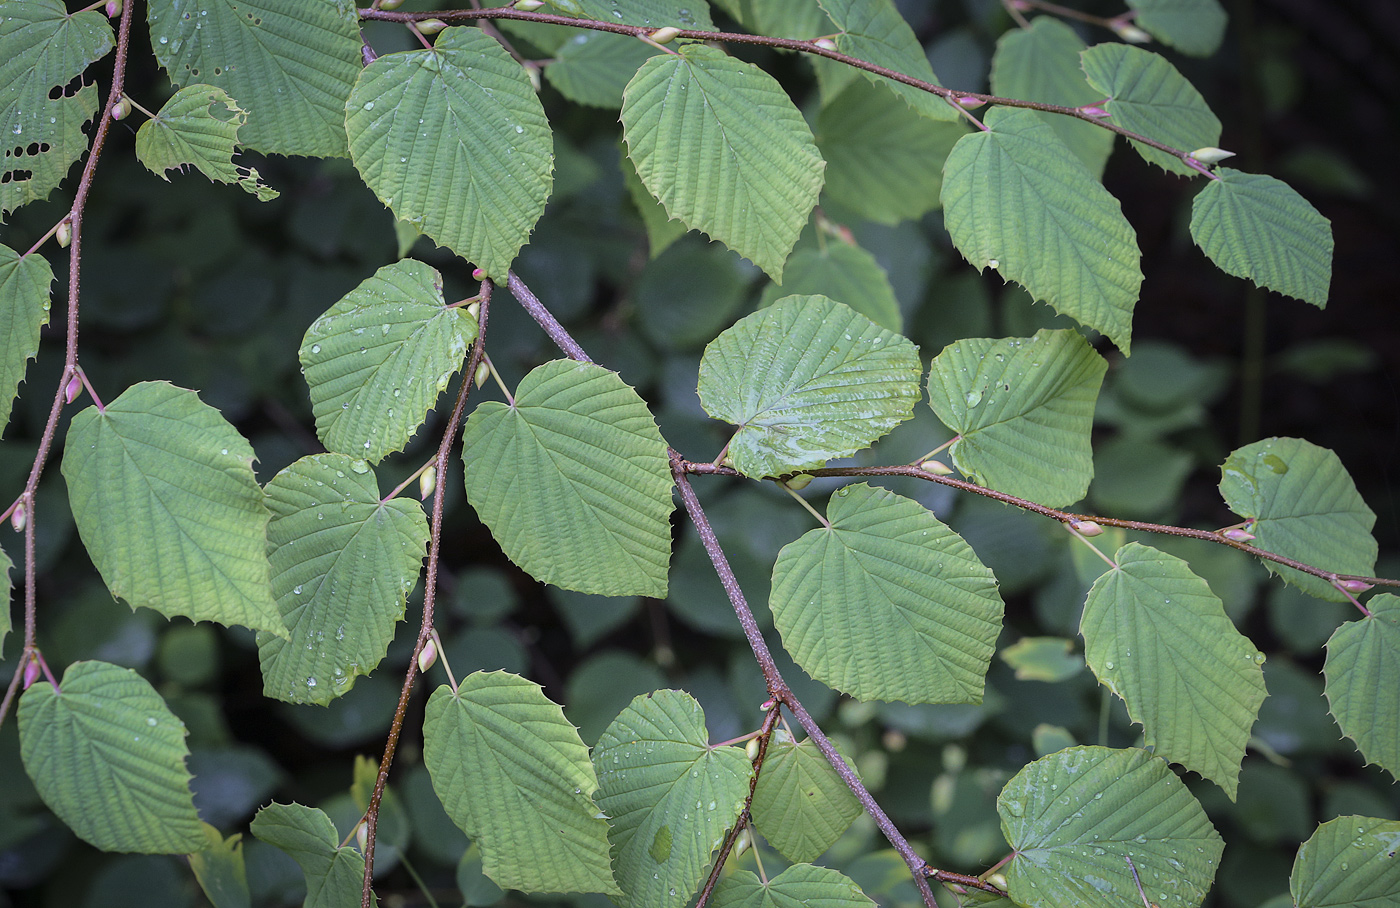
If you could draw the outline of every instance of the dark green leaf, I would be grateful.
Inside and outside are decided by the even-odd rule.
[[[898,303],[886,272],[869,252],[853,244],[834,240],[829,240],[817,248],[798,249],[788,260],[783,285],[771,284],[764,288],[760,306],[769,306],[781,297],[822,293],[839,303],[843,303],[881,327],[896,333],[901,331],[903,322]]]
[[[41,329],[49,322],[50,306],[50,287],[53,281],[52,269],[42,255],[32,254],[22,257],[7,246],[0,245],[0,432],[7,425],[13,402],[27,370],[28,361],[37,355]]]
[[[917,38],[891,0],[817,0],[840,32],[836,37],[837,48],[843,53],[936,85],[939,83]],[[935,120],[956,121],[960,115],[940,97],[918,88],[861,69],[866,78],[893,91],[922,116]]]
[[[320,810],[294,803],[288,805],[273,803],[260,810],[251,823],[251,832],[261,840],[280,849],[295,860],[304,873],[306,886],[305,908],[346,908],[360,903],[365,860],[354,848],[337,845],[340,838],[331,820]]]
[[[875,904],[854,881],[834,870],[799,862],[766,882],[749,870],[734,871],[722,877],[714,891],[711,904],[718,908],[807,908],[814,905],[823,908],[869,908]]]
[[[1333,714],[1343,733],[1356,742],[1367,762],[1379,764],[1394,776],[1400,776],[1400,705],[1394,697],[1383,695],[1391,680],[1400,674],[1400,597],[1388,593],[1374,596],[1367,604],[1370,613],[1337,629],[1327,643],[1327,655],[1324,671],[1326,679],[1325,691]]]
[[[554,61],[544,69],[545,76],[560,93],[575,103],[591,106],[617,109],[622,106],[624,89],[641,65],[660,50],[633,37],[606,32],[580,31],[564,43],[555,54]]]
[[[1214,54],[1222,42],[1228,19],[1218,0],[1127,0],[1127,5],[1138,13],[1134,22],[1165,44],[1174,47],[1182,53],[1203,58]]]

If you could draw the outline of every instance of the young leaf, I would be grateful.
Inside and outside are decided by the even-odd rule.
[[[526,73],[498,42],[476,28],[456,27],[439,34],[433,49],[387,54],[378,58],[361,72],[344,110],[351,156],[364,181],[398,218],[411,222],[425,234],[503,281],[509,268],[543,211],[552,187],[553,142],[544,111]]]
[[[687,903],[707,871],[711,855],[741,811],[748,793],[752,768],[743,750],[734,746],[709,747],[701,706],[688,694],[672,689],[637,696],[611,723],[594,748],[593,762],[598,771],[598,804],[611,819],[608,832],[615,876],[623,894],[619,902],[624,908],[679,908]]]
[[[774,567],[770,605],[785,646],[798,664],[817,680],[860,699],[899,700],[911,703],[979,703],[1004,608],[993,576],[961,538],[913,500],[861,483],[840,489],[827,504],[828,527],[813,530],[783,548]]]
[[[452,820],[481,847],[485,872],[498,886],[533,892],[597,892],[614,895],[619,892],[608,863],[607,824],[591,799],[599,785],[586,748],[558,705],[548,700],[538,685],[510,673],[476,672],[464,679],[455,694],[446,686],[439,687],[428,700],[424,722],[424,756],[435,790]]]
[[[756,788],[751,808],[755,827],[768,842],[789,860],[799,863],[815,860],[827,850],[862,812],[862,807],[834,769],[809,738],[800,743],[771,741]]]
[[[918,39],[891,0],[818,0],[821,6],[841,33],[836,36],[837,47],[840,52],[936,85],[940,84]],[[923,116],[934,120],[957,121],[959,114],[939,96],[861,69],[867,79],[896,93],[913,109]]]
[[[466,491],[469,500],[509,558],[540,581],[576,591],[610,596],[637,595],[665,598],[671,539],[672,483],[666,446],[643,400],[615,374],[593,364],[559,360],[535,368],[519,383],[513,404],[484,401],[469,418],[464,430]]]
[[[345,104],[362,66],[359,24],[353,6],[336,0],[249,3],[244,0],[216,0],[195,7],[177,0],[150,0],[147,16],[155,57],[177,87],[204,83],[224,90],[249,116],[239,133],[240,144],[268,154],[344,157],[347,153]]]
[[[192,165],[212,181],[236,184],[263,202],[277,197],[279,193],[260,181],[257,170],[235,165],[232,161],[240,128],[247,122],[247,114],[223,89],[208,85],[192,85],[177,91],[165,104],[155,118],[143,123],[137,132],[136,153],[139,160],[152,172],[168,182],[166,171]]]
[[[383,267],[335,304],[309,327],[298,353],[308,385],[319,437],[330,450],[377,462],[393,452],[403,449],[424,421],[452,377],[464,364],[468,346],[477,338],[477,324],[464,307],[445,307],[440,273],[421,262],[405,259]]]
[[[1301,439],[1273,437],[1235,450],[1222,466],[1220,492],[1232,512],[1252,520],[1253,546],[1336,573],[1368,575],[1374,571],[1378,546],[1371,532],[1376,516],[1357,492],[1354,482],[1334,452]],[[1314,597],[1339,602],[1348,601],[1346,595],[1325,581],[1270,561],[1263,561],[1266,568]]]
[[[941,421],[960,436],[949,451],[955,464],[974,482],[1050,506],[1064,506],[1083,498],[1093,474],[1090,434],[1095,402],[1108,365],[1076,331],[1041,329],[1034,337],[1002,339],[970,338],[951,344],[933,360],[928,383],[930,405]]]
[[[253,449],[215,408],[201,402],[196,393],[160,381],[135,384],[101,410],[91,406],[74,415],[67,434],[62,466],[74,519],[83,544],[113,595],[167,615],[244,626],[282,636],[287,633],[271,592],[265,536],[269,515],[252,469]]]
[[[738,870],[725,874],[716,886],[711,903],[716,908],[799,908],[803,906],[820,906],[824,908],[870,908],[875,904],[854,881],[834,870],[805,863],[796,863],[765,883],[752,871]]]
[[[1325,689],[1331,711],[1344,735],[1354,740],[1368,763],[1377,763],[1394,776],[1400,776],[1400,705],[1395,698],[1380,694],[1400,672],[1400,597],[1388,593],[1375,596],[1367,604],[1370,614],[1358,620],[1348,622],[1334,632],[1326,645],[1327,655],[1324,667]]]
[[[1083,70],[1090,85],[1108,98],[1105,108],[1117,125],[1186,151],[1220,144],[1221,124],[1194,86],[1163,57],[1143,49],[1120,43],[1105,43],[1089,48],[1081,54]],[[1148,161],[1170,171],[1189,176],[1200,174],[1177,157],[1135,141],[1132,146]]]
[[[988,129],[962,137],[945,163],[942,193],[946,227],[955,246],[975,267],[995,269],[1059,311],[1106,335],[1126,353],[1130,350],[1132,313],[1142,279],[1135,233],[1122,214],[1119,204],[1033,111],[995,107],[983,120]]]
[[[872,443],[912,415],[912,409],[919,396],[918,377],[921,370],[916,347],[906,339],[880,327],[848,307],[821,295],[788,297],[739,321],[707,346],[700,367],[698,392],[706,413],[739,427],[729,444],[729,455],[737,470],[750,477],[777,476],[851,454]]]
[[[824,293],[836,302],[843,303],[881,327],[896,333],[901,332],[903,319],[887,274],[871,253],[855,245],[838,241],[829,241],[819,248],[804,248],[794,252],[788,261],[782,286],[771,284],[764,288],[759,307],[769,307],[781,297]]]
[[[1197,908],[1211,886],[1224,844],[1193,796],[1160,758],[1140,749],[1116,750],[1100,747],[1074,747],[1046,756],[1022,769],[1004,788],[996,803],[1004,835],[1015,854],[1004,870],[1013,902],[1030,908],[1074,905],[1083,908],[1123,908],[1140,903],[1133,874],[1134,867],[1145,895],[1160,908]]]
[[[21,754],[26,771],[46,805],[82,840],[105,851],[184,854],[201,850],[206,842],[189,787],[185,725],[171,712],[155,689],[134,671],[105,663],[84,661],[70,664],[61,683],[61,693],[46,681],[37,682],[21,696],[18,715]]]
[[[0,245],[0,432],[7,425],[13,403],[27,369],[27,362],[37,355],[41,329],[49,322],[50,306],[49,292],[54,277],[51,268],[43,255],[33,254],[22,257],[7,246]]]
[[[591,19],[657,28],[671,26],[689,30],[714,30],[706,3],[695,3],[690,0],[547,0],[551,5],[568,14]]]
[[[1205,57],[1213,55],[1222,42],[1228,19],[1218,0],[1127,0],[1127,5],[1138,12],[1133,22],[1162,42],[1187,55]]]
[[[214,908],[250,908],[251,901],[242,851],[241,834],[236,833],[225,839],[217,828],[207,823],[200,823],[206,842],[202,849],[189,855],[190,864],[201,889]]]
[[[1320,825],[1311,837],[1300,846],[1290,876],[1290,891],[1296,908],[1345,908],[1364,905],[1374,908],[1393,908],[1400,903],[1400,861],[1396,860],[1396,848],[1400,838],[1400,822],[1363,816],[1341,816]]]
[[[288,805],[272,803],[258,811],[249,829],[257,838],[280,849],[295,860],[304,874],[307,893],[303,908],[342,908],[360,903],[364,870],[364,858],[352,847],[338,845],[340,838],[332,822],[323,811],[294,803]]]
[[[1213,172],[1219,178],[1209,181],[1193,202],[1190,230],[1193,240],[1218,267],[1230,274],[1252,280],[1255,284],[1325,308],[1332,272],[1333,238],[1329,220],[1287,184],[1268,175],[1246,173],[1222,167]]]
[[[273,592],[290,636],[287,640],[264,632],[257,636],[266,696],[293,702],[326,705],[351,688],[358,676],[369,674],[382,659],[405,608],[405,598],[416,582],[426,549],[429,528],[422,507],[412,499],[381,501],[377,478],[365,462],[335,453],[302,458],[276,475],[265,489],[272,518],[267,532]]]
[[[824,164],[805,121],[778,82],[756,67],[704,45],[687,45],[677,54],[657,55],[646,62],[628,84],[621,112],[624,139],[640,179],[670,215],[728,245],[780,281],[784,263],[820,194]]]
[[[604,32],[580,31],[561,46],[551,63],[544,70],[545,78],[569,100],[582,105],[616,109],[622,106],[624,88],[641,65],[660,50],[631,36]]]
[[[1124,701],[1132,720],[1143,725],[1145,744],[1166,761],[1178,763],[1214,781],[1234,800],[1246,744],[1266,693],[1262,668],[1263,656],[1226,616],[1222,603],[1183,560],[1131,541],[1113,555],[1118,566],[1101,575],[1088,594],[1080,627],[1086,643],[1086,659],[1096,676]]]

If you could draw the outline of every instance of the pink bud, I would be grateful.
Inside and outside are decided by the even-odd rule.
[[[1240,527],[1232,527],[1221,531],[1220,535],[1230,540],[1245,543],[1255,540],[1257,536]]]
[[[110,18],[116,18],[120,16],[123,10],[123,4],[122,0],[108,0],[104,9],[105,14]]]
[[[485,279],[486,275],[483,269],[478,267],[473,269],[472,275],[473,279],[480,281]]]
[[[74,402],[80,394],[82,389],[81,380],[76,374],[70,378],[65,387],[65,401],[70,404]]]
[[[979,98],[964,95],[957,97],[956,102],[962,107],[969,110],[979,108],[987,102]]]
[[[1358,580],[1339,580],[1335,582],[1339,588],[1347,592],[1355,594],[1362,593],[1373,589],[1374,585]]]
[[[838,50],[836,43],[831,38],[823,37],[812,42],[815,47],[834,52]]]
[[[27,523],[27,511],[23,502],[19,502],[15,507],[11,514],[11,523],[15,532],[23,532]]]
[[[1104,529],[1097,522],[1090,520],[1077,520],[1069,522],[1069,526],[1080,535],[1086,537],[1092,537],[1102,535]]]
[[[763,712],[767,712],[772,710],[776,706],[777,702],[775,699],[769,699],[760,706],[760,710]]]
[[[113,120],[121,120],[130,114],[132,107],[131,101],[125,96],[122,96],[117,103],[112,106],[110,113]]]
[[[434,640],[429,639],[420,652],[417,660],[420,671],[425,672],[429,670],[436,661],[437,657],[437,648]]]
[[[1078,108],[1081,112],[1091,117],[1098,118],[1107,118],[1111,115],[1102,107],[1097,105],[1089,105]]]
[[[37,681],[41,671],[40,665],[37,659],[31,658],[25,666],[23,673],[23,678],[22,683],[25,690],[32,686]]]

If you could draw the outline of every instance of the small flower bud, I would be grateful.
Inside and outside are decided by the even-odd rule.
[[[108,0],[104,8],[105,14],[110,18],[118,18],[122,13],[124,4],[122,0]]]
[[[731,854],[735,857],[742,855],[751,845],[751,834],[746,827],[737,834]]]
[[[61,248],[66,248],[71,244],[72,234],[71,218],[65,217],[58,225],[55,231],[55,238]]]
[[[758,738],[752,738],[747,742],[745,750],[747,758],[752,762],[757,759],[760,749],[760,742]]]
[[[15,507],[11,514],[10,519],[11,524],[15,532],[22,532],[25,528],[27,524],[27,510],[24,503],[20,502]]]
[[[431,466],[420,474],[419,481],[420,499],[426,501],[432,496],[436,489],[437,479],[436,468]]]
[[[983,99],[964,95],[957,97],[956,102],[962,107],[969,110],[979,108],[986,103]]]
[[[479,302],[475,302],[468,305],[466,308],[467,313],[473,321],[479,321],[481,307]]]
[[[403,0],[381,0],[378,9],[390,11],[398,9],[402,4]]]
[[[1337,587],[1349,593],[1356,594],[1362,593],[1372,589],[1375,585],[1358,580],[1338,580],[1336,583]]]
[[[484,280],[486,276],[484,270],[478,267],[473,269],[472,276],[473,279],[479,281]]]
[[[1098,105],[1088,105],[1078,108],[1081,112],[1091,117],[1098,118],[1108,118],[1110,115],[1106,109]]]
[[[1151,43],[1152,37],[1149,33],[1138,27],[1126,22],[1113,23],[1113,29],[1120,39],[1128,43],[1137,44]]]
[[[825,37],[814,40],[812,43],[815,47],[829,51],[834,52],[838,50],[836,43],[830,38]]]
[[[81,393],[82,388],[81,379],[75,374],[70,378],[65,387],[65,402],[69,404],[73,403]]]
[[[540,72],[540,67],[536,65],[525,66],[525,71],[535,93],[539,93],[542,88],[542,84]]]
[[[658,44],[665,44],[669,43],[679,36],[681,30],[673,26],[669,26],[658,29],[649,35],[650,40]]]
[[[1102,535],[1103,529],[1099,524],[1091,520],[1076,520],[1069,523],[1070,528],[1080,535],[1086,537],[1092,537]]]
[[[760,711],[765,712],[765,713],[770,711],[777,705],[777,701],[774,699],[769,699],[760,705]]]
[[[809,474],[801,473],[791,477],[782,484],[791,491],[799,491],[807,487],[814,478]]]
[[[23,673],[22,683],[25,690],[32,686],[38,679],[41,672],[41,668],[37,659],[31,658],[26,664]]]
[[[427,19],[415,23],[419,32],[425,35],[431,35],[439,33],[448,27],[447,23],[440,19]]]
[[[429,639],[419,653],[417,659],[418,667],[421,672],[427,672],[435,663],[437,659],[437,648],[434,640]]]
[[[986,881],[1004,892],[1008,891],[1009,884],[1005,876],[1000,873],[992,873],[986,877]]]
[[[486,363],[482,361],[477,368],[474,377],[474,381],[477,388],[481,388],[490,376],[490,370]]]
[[[128,116],[132,108],[130,100],[124,95],[112,107],[110,113],[113,120],[121,120]]]
[[[1208,147],[1199,148],[1191,152],[1190,156],[1194,158],[1202,164],[1214,164],[1231,157],[1235,156],[1235,153],[1217,147],[1207,146]]]
[[[517,11],[532,12],[541,9],[544,5],[544,0],[516,0],[513,6]]]
[[[368,837],[368,829],[366,823],[362,822],[356,827],[356,842],[362,854],[367,851]]]
[[[1255,535],[1240,527],[1231,527],[1224,530],[1220,531],[1220,535],[1230,540],[1245,543],[1252,541],[1256,539]]]
[[[922,462],[919,466],[922,471],[935,475],[945,476],[952,475],[953,470],[945,464],[938,460],[934,459],[929,459]]]

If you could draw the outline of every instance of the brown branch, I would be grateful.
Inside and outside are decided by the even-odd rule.
[[[781,715],[780,709],[775,702],[762,721],[758,737],[758,752],[752,762],[753,768],[749,792],[739,816],[726,836],[694,908],[705,908],[716,884],[738,837],[747,826],[751,818],[751,809],[760,773],[770,745],[771,737]]]

